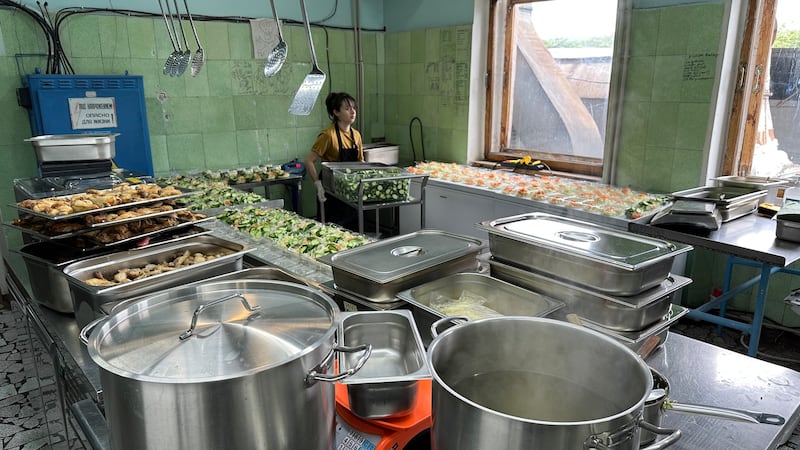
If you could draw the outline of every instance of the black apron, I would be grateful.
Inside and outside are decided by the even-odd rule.
[[[339,162],[353,162],[360,161],[359,156],[358,148],[354,137],[354,133],[352,128],[352,126],[350,130],[351,140],[353,147],[345,148],[342,141],[339,126],[338,128],[338,123],[335,123],[335,129],[338,142],[339,152]]]

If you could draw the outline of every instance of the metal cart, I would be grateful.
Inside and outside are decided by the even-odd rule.
[[[358,232],[364,234],[364,211],[375,210],[375,227],[376,235],[380,235],[380,222],[378,210],[409,205],[420,205],[420,227],[425,228],[425,189],[429,176],[411,173],[386,177],[364,178],[359,180],[356,200],[340,196],[334,187],[334,171],[344,169],[357,170],[372,169],[400,169],[397,167],[376,163],[324,162],[322,166],[322,179],[326,194],[336,198],[351,207],[357,210],[358,216]],[[406,180],[410,183],[411,179],[420,179],[420,189],[418,197],[408,196],[405,200],[382,201],[373,201],[365,200],[365,187],[372,183],[391,182]],[[325,202],[318,202],[321,222],[325,223]]]

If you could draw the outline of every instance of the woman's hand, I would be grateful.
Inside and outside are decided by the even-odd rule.
[[[317,180],[314,182],[316,189],[317,197],[319,202],[325,202],[326,200],[325,191],[321,180]]]

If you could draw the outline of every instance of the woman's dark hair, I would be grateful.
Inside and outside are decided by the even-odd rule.
[[[340,110],[342,105],[346,102],[351,102],[356,105],[356,99],[349,94],[345,92],[330,92],[326,98],[325,102],[328,114],[330,119],[334,122],[335,118],[334,111]]]

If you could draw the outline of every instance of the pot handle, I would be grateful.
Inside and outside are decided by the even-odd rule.
[[[108,319],[108,316],[103,316],[98,318],[97,318],[92,321],[82,328],[79,334],[79,338],[83,345],[88,346],[89,336],[96,326],[97,326]]]
[[[372,344],[364,344],[356,346],[336,346],[320,365],[310,371],[305,377],[306,386],[312,386],[316,381],[335,382],[347,378],[358,372],[365,365],[371,354],[372,348]],[[326,366],[334,352],[354,353],[362,350],[364,353],[359,359],[355,366],[342,373],[329,375],[317,372],[322,368]]]
[[[466,316],[448,316],[443,318],[436,321],[432,324],[430,329],[432,337],[435,338],[440,334],[439,329],[443,324],[451,323],[455,325],[461,323],[468,321],[470,319]]]
[[[260,309],[260,305],[251,306],[243,294],[239,293],[235,293],[212,301],[197,307],[193,314],[191,324],[189,329],[185,331],[179,336],[179,340],[184,341],[193,335],[196,327],[199,316],[202,313],[207,309],[229,300],[236,298],[240,298],[243,306],[247,311],[256,312]]]
[[[681,431],[677,429],[670,429],[658,427],[643,420],[639,422],[639,426],[644,429],[653,433],[661,435],[670,435],[665,438],[639,450],[659,450],[667,448],[676,443],[681,438]]]

